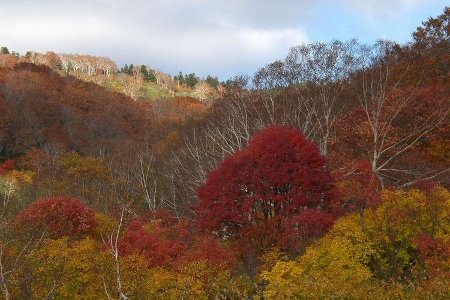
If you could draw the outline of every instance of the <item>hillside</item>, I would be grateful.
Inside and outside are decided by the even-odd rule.
[[[169,75],[160,71],[152,69],[145,65],[135,66],[133,64],[127,65],[119,69],[114,61],[104,57],[97,57],[89,55],[71,54],[60,54],[50,51],[44,54],[36,52],[29,51],[24,55],[20,55],[16,52],[12,50],[12,56],[9,63],[30,63],[38,65],[46,66],[64,76],[70,75],[87,82],[93,82],[106,88],[109,90],[122,93],[136,100],[157,100],[176,97],[190,97],[202,101],[210,101],[218,98],[223,88],[219,83],[217,78],[210,76],[202,80],[194,73],[182,75],[182,72],[173,78]]]
[[[61,151],[73,150],[83,153],[99,153],[99,148],[111,149],[132,140],[139,140],[150,134],[152,126],[160,122],[166,121],[181,122],[186,118],[205,109],[203,105],[193,99],[176,97],[164,101],[142,102],[137,102],[121,93],[108,90],[96,84],[79,80],[72,76],[62,76],[58,73],[45,66],[26,63],[17,63],[8,68],[1,68],[0,77],[1,88],[0,93],[0,111],[2,115],[0,122],[0,136],[2,157],[13,157],[34,147],[45,149],[57,149]]]
[[[120,71],[112,60],[92,56],[30,53],[26,55],[0,54],[0,299],[365,299],[369,296],[374,299],[449,299],[450,280],[450,10],[447,6],[442,14],[426,21],[412,33],[412,41],[404,44],[386,41],[366,45],[356,40],[303,44],[292,47],[285,56],[262,67],[251,77],[239,75],[220,85],[212,76],[192,84],[195,74],[170,76],[148,68],[123,67]]]

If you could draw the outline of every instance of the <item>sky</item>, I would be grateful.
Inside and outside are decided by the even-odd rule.
[[[22,54],[29,50],[40,52],[74,53],[108,57],[115,61],[119,67],[125,64],[145,65],[173,75],[179,72],[188,73],[194,72],[202,77],[212,75],[224,80],[238,74],[252,74],[259,68],[275,60],[284,58],[291,47],[304,43],[327,42],[334,39],[345,40],[356,38],[362,42],[372,43],[378,39],[388,39],[403,43],[411,41],[411,33],[429,17],[441,14],[449,0],[155,0],[0,0],[0,45],[5,46]]]

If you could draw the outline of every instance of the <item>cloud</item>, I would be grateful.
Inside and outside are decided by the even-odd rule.
[[[22,53],[28,50],[44,52],[50,50],[62,53],[77,53],[111,57],[120,65],[127,63],[144,64],[175,75],[178,71],[195,72],[203,77],[210,73],[225,79],[239,72],[253,73],[256,69],[285,55],[290,47],[308,41],[314,41],[315,36],[309,36],[310,31],[329,41],[345,28],[365,28],[369,26],[374,35],[382,35],[377,31],[385,17],[393,19],[396,13],[426,5],[425,0],[341,0],[337,1],[313,0],[120,0],[0,0],[0,44]],[[355,18],[348,17],[341,12],[346,9],[352,11],[351,16],[357,14]],[[362,14],[368,17],[365,21],[357,17]],[[325,24],[338,24],[330,28]],[[442,0],[427,0],[434,3]],[[327,20],[338,20],[333,23]]]
[[[226,77],[236,73],[238,67],[242,71],[252,71],[263,63],[268,62],[284,54],[290,46],[307,40],[307,36],[298,21],[307,18],[314,1],[305,0],[301,1],[287,0],[277,1],[259,0],[235,0],[223,1],[189,0],[182,1],[164,0],[140,1],[136,0],[122,1],[95,0],[91,1],[58,1],[54,0],[34,1],[12,1],[6,0],[0,4],[0,41],[13,49],[23,52],[27,50],[88,53],[96,55],[109,56],[120,64],[127,63],[145,63],[173,74],[181,70],[187,72],[197,72],[204,76],[209,72]]]

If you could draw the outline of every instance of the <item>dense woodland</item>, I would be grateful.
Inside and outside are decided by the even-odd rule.
[[[450,8],[446,7],[441,15],[426,21],[412,33],[413,41],[404,45],[384,40],[368,46],[355,40],[293,46],[285,57],[263,67],[252,76],[239,75],[222,84],[212,75],[201,81],[194,73],[172,77],[145,67],[124,66],[120,71],[112,60],[88,56],[30,52],[22,57],[3,48],[0,61],[0,299],[366,299],[450,299],[450,120]]]

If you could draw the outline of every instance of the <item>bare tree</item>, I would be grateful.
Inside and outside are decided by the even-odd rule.
[[[121,232],[122,227],[124,222],[124,217],[126,212],[126,208],[124,205],[122,208],[120,218],[116,230],[110,233],[109,237],[106,239],[102,236],[104,246],[108,248],[108,251],[112,257],[114,262],[115,274],[116,288],[119,300],[125,300],[130,299],[123,290],[122,285],[120,262],[119,240]],[[106,284],[104,283],[105,292],[109,300],[110,296]]]
[[[357,68],[358,62],[355,56],[356,51],[360,46],[354,39],[346,42],[334,41],[327,44],[323,43],[317,43],[306,45],[302,45],[292,48],[284,61],[285,69],[286,82],[297,90],[297,110],[302,114],[305,125],[301,124],[296,125],[310,135],[317,144],[322,154],[326,155],[328,151],[328,143],[332,134],[334,134],[334,127],[337,119],[342,112],[345,106],[344,92],[348,84],[349,75]]]
[[[406,153],[419,143],[422,139],[439,126],[446,120],[450,108],[448,96],[436,94],[433,107],[417,107],[416,99],[420,86],[402,87],[402,80],[406,72],[416,72],[407,66],[401,74],[395,74],[394,69],[397,63],[395,55],[390,52],[392,44],[388,42],[380,42],[372,47],[363,49],[361,56],[365,61],[356,81],[358,92],[358,99],[360,107],[364,113],[372,143],[368,143],[368,152],[373,172],[377,174],[381,180],[386,179],[396,179],[396,176],[388,175],[394,173],[402,173],[427,178],[432,178],[450,170],[440,170],[427,174],[417,174],[410,168],[399,168],[395,166],[396,162]],[[414,113],[408,115],[408,119],[402,121],[402,116],[409,111]],[[403,128],[398,124],[407,121]]]

